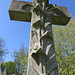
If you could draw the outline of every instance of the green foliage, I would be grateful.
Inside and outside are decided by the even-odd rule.
[[[1,37],[0,39],[0,61],[3,61],[4,58],[2,57],[6,56],[4,55],[8,53],[6,47],[5,46],[5,42]]]
[[[27,48],[24,48],[24,45],[22,45],[20,50],[15,50],[15,51],[13,55],[14,59],[14,63],[16,64],[16,72],[18,75],[26,72],[27,68],[28,58],[28,53]]]
[[[53,27],[54,39],[55,43],[55,47],[57,58],[58,66],[60,74],[61,75],[75,75],[75,20],[73,19],[71,19],[71,20],[68,24],[67,26],[55,26]]]
[[[15,72],[15,63],[14,63],[10,61],[6,62],[3,64],[4,69],[5,67],[7,71],[7,75],[14,74]]]

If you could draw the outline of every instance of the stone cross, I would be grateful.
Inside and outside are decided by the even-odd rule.
[[[19,1],[12,0],[12,2],[10,6],[9,11],[10,19],[13,20],[22,21],[31,22],[31,29],[30,44],[29,51],[28,64],[27,75],[58,75],[58,71],[56,58],[55,49],[53,38],[52,28],[52,24],[57,25],[63,25],[65,26],[69,21],[71,17],[71,16],[67,8],[66,7],[58,6],[55,4],[56,5],[49,4],[49,0],[33,0],[33,2],[29,2]]]

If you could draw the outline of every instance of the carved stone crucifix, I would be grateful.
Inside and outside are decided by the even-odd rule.
[[[12,2],[10,6],[9,11],[10,19],[13,20],[22,21],[31,22],[31,29],[30,44],[29,52],[28,63],[27,75],[58,75],[58,71],[56,58],[55,49],[53,38],[52,28],[52,24],[59,25],[63,25],[65,26],[69,21],[71,17],[71,16],[67,8],[66,7],[56,6],[57,5],[53,6],[52,4],[49,4],[49,0],[33,0],[32,4],[31,2],[17,1],[12,0]]]

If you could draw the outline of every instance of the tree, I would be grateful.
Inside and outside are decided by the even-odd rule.
[[[56,54],[58,65],[59,70],[60,74],[61,75],[75,75],[75,20],[73,19],[71,19],[71,20],[67,26],[54,26],[53,29],[54,36],[55,46]]]
[[[27,48],[24,48],[24,45],[22,45],[20,50],[15,50],[14,55],[13,53],[14,61],[15,65],[16,63],[16,72],[18,75],[21,74],[26,73],[27,69],[28,57],[28,53]]]
[[[15,72],[15,63],[10,61],[6,62],[3,64],[4,69],[5,68],[6,68],[7,74],[8,75],[16,73]]]
[[[6,47],[5,46],[5,42],[1,37],[0,39],[0,61],[3,61],[4,58],[2,57],[6,56],[4,55],[8,53]]]

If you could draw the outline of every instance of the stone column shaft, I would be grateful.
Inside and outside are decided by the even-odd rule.
[[[50,19],[52,18],[48,17],[50,18],[46,17],[49,15],[45,13],[46,8],[45,3],[43,5],[43,2],[39,3],[36,3],[32,2],[34,3],[34,7],[32,11],[31,27],[31,31],[30,42],[29,57],[28,62],[28,68],[27,75],[58,75],[58,71],[56,58],[55,49],[53,38],[52,28],[51,21],[47,22],[47,19],[51,20]]]

